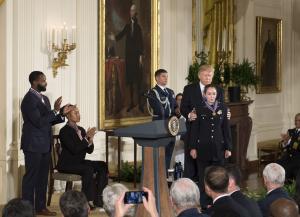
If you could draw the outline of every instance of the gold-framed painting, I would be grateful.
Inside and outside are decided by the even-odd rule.
[[[256,50],[257,74],[260,80],[256,92],[259,94],[281,92],[281,70],[282,48],[282,20],[280,19],[262,17],[258,16],[260,17],[256,17]]]
[[[154,82],[154,71],[158,68],[159,54],[159,0],[143,1],[145,0],[98,0],[99,10],[98,24],[99,29],[98,40],[99,58],[98,63],[99,85],[99,95],[98,99],[99,105],[99,129],[112,129],[129,125],[141,123],[151,120],[146,103],[146,99],[143,94],[153,86]]]

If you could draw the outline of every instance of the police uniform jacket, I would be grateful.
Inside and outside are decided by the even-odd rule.
[[[194,108],[199,108],[203,103],[203,99],[199,82],[191,84],[190,84],[185,86],[184,88],[182,100],[181,104],[180,109],[181,114],[185,117],[187,121],[186,122],[187,132],[185,138],[185,143],[188,147],[189,146],[190,142],[189,143],[190,135],[191,122],[188,121],[188,115],[193,109]],[[217,86],[217,95],[216,100],[217,100],[222,103],[224,102],[224,96],[223,89]]]
[[[231,135],[229,121],[227,118],[227,107],[224,106],[224,104],[220,103],[217,108],[215,114],[208,108],[204,102],[199,108],[196,108],[197,115],[197,119],[191,123],[190,145],[190,149],[197,149],[197,158],[202,161],[217,160],[215,161],[224,159],[224,154],[225,150],[231,150],[232,146],[231,141]]]
[[[148,99],[154,115],[153,120],[160,120],[169,118],[171,116],[175,115],[175,110],[176,102],[173,89],[168,88],[164,88],[167,90],[165,91],[163,90],[157,85],[149,91],[149,93],[150,97]],[[160,103],[166,101],[164,100],[168,99],[168,103],[166,106],[166,103]],[[158,93],[158,97],[157,98],[156,92]]]

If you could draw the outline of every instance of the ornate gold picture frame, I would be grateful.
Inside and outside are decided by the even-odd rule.
[[[152,87],[154,83],[154,71],[158,68],[159,54],[159,0],[144,1],[140,0],[133,1],[129,0],[115,1],[117,0],[99,0],[98,25],[99,30],[98,39],[98,50],[99,55],[98,64],[99,86],[98,100],[99,104],[99,129],[112,129],[124,126],[150,121],[151,119],[146,106],[146,99],[142,94]]]
[[[280,19],[261,17],[256,17],[256,52],[257,74],[260,80],[256,92],[260,94],[269,93],[275,93],[281,91],[281,69],[282,47],[282,20]]]

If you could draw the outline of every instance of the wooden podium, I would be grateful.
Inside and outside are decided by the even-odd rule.
[[[115,135],[119,136],[128,137],[132,137],[137,144],[142,146],[142,179],[141,186],[147,187],[152,191],[155,196],[157,209],[160,216],[169,217],[173,217],[174,215],[171,205],[169,197],[169,193],[166,176],[165,158],[165,154],[164,147],[174,138],[169,133],[167,129],[167,120],[158,120],[147,123],[136,125],[128,127],[115,130]],[[142,204],[138,206],[135,216],[138,217],[148,217],[149,215]],[[186,129],[185,122],[180,119],[180,124],[179,135],[185,133]]]

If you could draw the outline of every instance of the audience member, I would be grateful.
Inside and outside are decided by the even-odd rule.
[[[182,116],[180,112],[181,103],[183,95],[182,93],[178,93],[175,97],[176,103],[175,113],[178,118],[180,118]]]
[[[78,108],[75,106],[70,106],[71,110],[66,115],[68,121],[66,125],[60,130],[59,137],[61,142],[61,146],[62,150],[59,156],[57,167],[58,171],[65,173],[72,173],[80,175],[82,178],[82,190],[85,194],[89,202],[91,209],[93,209],[97,206],[102,207],[103,204],[102,199],[102,192],[104,188],[108,182],[108,169],[106,163],[102,161],[95,161],[85,160],[86,153],[92,154],[94,148],[93,139],[96,132],[96,128],[90,128],[86,131],[81,127],[76,124],[80,121],[80,114]]]
[[[282,144],[284,152],[282,155],[281,159],[278,160],[278,163],[285,169],[286,175],[286,179],[289,180],[295,179],[298,171],[299,171],[300,167],[300,113],[299,113],[295,115],[295,128],[291,129],[288,130],[287,134],[282,134]]]
[[[116,217],[116,209],[117,203],[123,205],[118,205],[118,215],[123,214],[123,216],[134,216],[134,210],[132,205],[127,204],[125,205],[123,201],[124,197],[126,191],[128,191],[128,188],[122,184],[117,183],[115,184],[106,186],[104,190],[103,191],[103,207],[107,214],[111,217]]]
[[[296,181],[295,186],[296,184],[295,188],[296,190],[295,189],[295,194],[293,199],[294,199],[298,206],[299,208],[300,204],[300,173],[299,171],[296,177]]]
[[[199,205],[200,197],[200,193],[198,188],[196,184],[191,180],[187,178],[183,178],[179,179],[173,183],[170,190],[170,194],[171,202],[175,212],[178,217],[187,217],[191,216],[196,217],[203,217],[208,216],[200,212],[200,203]]]
[[[89,213],[90,209],[89,208],[88,202],[85,195],[81,192],[73,190],[69,190],[71,191],[64,192],[61,196],[59,202],[60,209],[64,217],[87,217]]]
[[[30,202],[28,201],[23,200],[19,198],[16,198],[9,201],[8,202],[3,208],[2,213],[2,217],[35,217],[35,213],[33,208]]]
[[[287,199],[283,198],[281,198],[276,200],[271,204],[270,209],[270,216],[273,217],[299,217],[299,213],[298,206],[294,201]]]
[[[219,216],[219,213],[225,212],[229,211],[232,212],[233,216],[246,217],[251,217],[247,210],[229,196],[228,193],[229,177],[226,169],[220,166],[211,166],[206,169],[205,174],[204,180],[205,184],[205,188],[207,195],[213,199],[213,205],[208,209],[204,212],[212,216]]]
[[[261,200],[258,203],[264,217],[269,217],[269,215],[270,205],[276,200],[282,198],[291,199],[282,187],[283,187],[285,180],[285,171],[283,167],[276,163],[270,163],[264,168],[263,172],[263,176],[264,184],[267,190],[267,195]]]
[[[233,199],[248,211],[251,216],[256,217],[262,217],[262,214],[258,205],[255,201],[249,198],[243,194],[240,190],[241,181],[242,177],[241,172],[237,166],[233,164],[229,164],[225,166],[225,167],[229,176],[229,179],[228,192]]]

